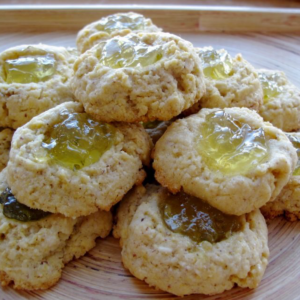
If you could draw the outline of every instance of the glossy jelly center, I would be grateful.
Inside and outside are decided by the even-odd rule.
[[[143,67],[154,64],[159,61],[162,57],[162,49],[160,45],[152,46],[144,43],[136,36],[132,36],[130,37],[127,36],[123,37],[119,37],[113,38],[105,42],[101,52],[99,61],[102,65],[110,67],[115,69],[119,68],[130,67]]]
[[[3,206],[3,212],[4,216],[8,218],[13,219],[24,222],[32,221],[36,221],[41,219],[51,214],[49,212],[45,212],[41,210],[35,209],[33,209],[25,205],[18,202],[14,196],[9,188],[5,188],[7,189],[1,193],[0,198],[0,202]]]
[[[62,120],[56,124],[45,134],[45,138],[42,144],[43,148],[47,149],[49,156],[54,162],[71,169],[77,170],[90,165],[98,161],[103,154],[112,147],[114,140],[116,131],[115,127],[109,124],[98,122],[94,120],[86,113],[71,113],[66,110],[61,112],[60,116]]]
[[[231,175],[246,174],[268,158],[268,147],[263,128],[253,129],[247,124],[240,123],[222,110],[207,114],[205,121],[200,128],[200,137],[198,143],[198,151],[210,169],[219,170],[224,174]]]
[[[4,63],[4,68],[6,76],[6,82],[9,83],[23,83],[21,84],[30,83],[34,83],[43,82],[49,80],[55,72],[56,68],[55,59],[53,55],[47,54],[48,55],[36,56],[22,56],[16,59],[6,60]]]
[[[100,31],[104,31],[108,33],[110,33],[116,30],[130,29],[131,30],[143,30],[146,26],[146,21],[144,17],[140,15],[136,14],[119,14],[117,15],[111,15],[107,17],[100,20],[96,27],[96,29]]]
[[[300,174],[300,138],[293,135],[286,134],[289,139],[292,143],[297,152],[298,158],[297,164],[295,169],[293,173],[294,176],[299,176]]]
[[[218,242],[227,238],[234,232],[239,231],[242,227],[241,217],[225,214],[217,209],[202,201],[202,200],[184,193],[180,193],[175,195],[168,194],[163,207],[163,218],[166,225],[172,232],[179,233],[188,236],[194,241],[198,243],[205,241],[213,243]]]
[[[259,72],[258,74],[260,82],[261,82],[263,89],[264,98],[264,102],[266,102],[273,98],[277,97],[282,91],[283,90],[282,86],[279,86],[278,83],[279,77],[280,75],[275,73],[271,75],[268,75],[262,72]]]
[[[199,55],[201,59],[204,75],[209,78],[217,80],[225,79],[233,75],[233,65],[231,57],[225,50],[219,51],[221,50],[216,50],[211,47],[206,47],[200,49]]]

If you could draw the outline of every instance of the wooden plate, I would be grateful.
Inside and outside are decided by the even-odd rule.
[[[244,11],[239,12],[235,10],[230,20],[228,16],[230,9],[218,11],[193,7],[193,11],[179,8],[165,10],[144,8],[137,10],[152,17],[166,15],[181,15],[181,25],[170,28],[170,24],[166,25],[167,30],[177,34],[190,41],[196,46],[207,46],[211,45],[217,48],[225,48],[233,55],[239,52],[257,68],[279,69],[285,71],[289,79],[300,88],[300,33],[296,33],[300,28],[300,11],[278,11],[272,15],[263,11],[247,11],[251,17],[243,26],[243,33],[235,34],[217,32],[223,22],[226,31],[237,31],[232,24],[237,24],[247,17]],[[81,259],[69,263],[64,270],[61,280],[51,289],[46,291],[24,292],[17,292],[10,288],[0,289],[0,299],[8,300],[13,299],[90,299],[176,299],[171,295],[148,287],[145,283],[134,278],[122,267],[120,249],[117,239],[110,237],[105,240],[99,240],[96,247]],[[300,299],[300,222],[290,223],[281,218],[277,218],[268,224],[269,232],[270,261],[260,286],[255,290],[236,288],[217,296],[208,296],[196,295],[184,297],[183,299]],[[75,46],[76,31],[74,18],[82,15],[86,24],[108,13],[117,12],[116,8],[111,7],[103,9],[96,7],[85,9],[81,12],[77,9],[73,17],[70,9],[53,8],[52,18],[50,12],[39,8],[34,8],[26,14],[21,8],[0,8],[0,51],[15,45],[35,43],[47,43],[53,45]],[[199,25],[195,31],[196,13],[204,15],[207,23],[212,24],[210,28],[215,33],[209,33],[200,30]],[[274,24],[285,19],[291,23],[275,24],[280,34],[274,34],[251,33],[250,29],[270,31],[270,26],[266,26],[268,20]],[[43,13],[48,24],[51,20],[55,26],[38,31],[33,25],[43,21]],[[56,16],[65,14],[64,24],[58,31]],[[10,17],[11,28],[4,22]],[[24,26],[23,20],[28,20],[28,26]],[[216,17],[217,26],[214,27],[214,17]],[[130,7],[122,10],[134,10]],[[191,14],[195,20],[191,23]]]

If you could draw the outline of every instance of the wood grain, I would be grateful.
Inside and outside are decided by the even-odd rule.
[[[78,30],[87,24],[97,20],[104,16],[115,13],[116,10],[126,12],[133,10],[146,16],[152,19],[156,25],[162,27],[165,31],[188,32],[280,32],[300,33],[300,9],[268,8],[248,8],[226,7],[190,6],[157,6],[145,5],[141,6],[125,5],[112,6],[94,5],[87,6],[83,5],[63,6],[48,5],[44,6],[20,6],[0,6],[0,32],[17,32],[25,27],[29,30],[36,30],[37,28],[44,31],[67,30]]]
[[[197,6],[201,5],[210,6],[235,6],[239,7],[243,6],[252,7],[265,7],[300,8],[300,2],[296,0],[291,0],[287,1],[283,0],[270,0],[266,1],[256,0],[185,0],[184,3],[186,5]],[[76,5],[81,4],[84,2],[81,0],[2,0],[0,3],[10,5],[36,5],[60,4]],[[133,5],[142,5],[146,4],[151,5],[181,5],[183,4],[182,0],[126,0],[126,4]],[[124,4],[124,0],[85,0],[84,3],[86,5],[90,4],[113,5],[117,5]]]
[[[14,299],[43,299],[52,300],[83,299],[87,300],[106,299],[114,300],[119,299],[177,299],[176,297],[149,287],[143,282],[132,277],[122,266],[118,241],[110,237],[105,240],[99,240],[96,248],[91,251],[84,257],[68,264],[64,270],[62,278],[58,284],[48,291],[24,292],[17,292],[10,288],[0,289],[0,299],[10,300]],[[269,223],[269,245],[271,253],[269,264],[260,286],[255,290],[236,288],[217,296],[208,296],[196,295],[179,298],[184,300],[199,299],[221,300],[226,299],[299,299],[300,291],[299,281],[300,277],[300,222],[291,223],[279,218]],[[184,38],[193,42],[195,46],[206,46],[211,45],[217,48],[225,48],[233,55],[239,52],[257,68],[279,69],[285,71],[290,80],[300,87],[300,35],[287,33],[280,34],[262,34],[246,33],[242,34],[216,33],[178,33]],[[0,34],[0,51],[12,46],[23,44],[37,43],[41,42],[53,45],[75,46],[76,31],[56,31],[50,32],[26,30],[24,28],[16,32],[6,33],[2,30]],[[175,32],[176,28],[170,31]]]

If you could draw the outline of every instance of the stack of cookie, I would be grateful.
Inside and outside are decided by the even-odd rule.
[[[259,283],[267,265],[269,251],[267,244],[267,229],[265,221],[258,208],[275,199],[289,179],[297,162],[296,151],[283,132],[269,123],[265,123],[257,113],[245,108],[227,108],[223,109],[203,109],[197,114],[175,121],[157,142],[153,151],[153,165],[157,181],[166,188],[148,185],[145,189],[137,188],[121,203],[117,216],[118,221],[114,231],[115,236],[121,238],[123,264],[136,276],[151,285],[180,296],[194,293],[215,294],[231,288],[236,284],[242,287],[255,288]],[[203,210],[201,201],[213,208]],[[198,231],[207,230],[199,237]]]
[[[137,187],[126,196],[118,210],[114,236],[121,239],[123,264],[136,276],[151,285],[180,296],[195,293],[214,294],[232,288],[234,284],[244,287],[256,288],[264,273],[269,253],[267,245],[267,227],[259,209],[268,202],[274,200],[289,179],[295,167],[297,158],[295,149],[283,132],[262,119],[254,110],[258,111],[263,105],[263,89],[258,75],[254,68],[238,54],[234,59],[224,49],[216,51],[212,47],[195,49],[187,42],[173,35],[160,32],[118,33],[119,28],[111,29],[113,19],[121,19],[121,14],[103,19],[84,28],[78,35],[78,48],[86,50],[75,63],[72,87],[76,98],[83,103],[85,110],[98,120],[108,122],[143,122],[148,131],[152,133],[155,146],[152,153],[156,179],[162,186]],[[180,114],[184,115],[197,114],[174,121]],[[167,128],[159,140],[156,132],[161,128],[163,132]],[[87,50],[87,44],[94,46]],[[104,33],[106,27],[111,28]]]
[[[260,80],[262,84],[264,93],[263,104],[260,109],[259,113],[265,120],[270,122],[275,126],[285,131],[287,137],[289,138],[296,150],[298,155],[298,160],[296,168],[293,173],[288,184],[284,187],[282,191],[275,200],[266,204],[262,209],[263,214],[268,218],[273,218],[279,215],[284,215],[288,220],[293,221],[300,219],[300,204],[299,200],[300,180],[299,164],[300,150],[300,136],[299,132],[300,126],[300,90],[289,81],[284,73],[280,71],[258,70]]]
[[[297,160],[295,149],[282,131],[267,123],[253,110],[259,111],[263,103],[263,89],[256,70],[238,54],[234,59],[223,49],[217,51],[211,48],[187,49],[191,56],[195,51],[200,61],[193,57],[181,54],[182,62],[178,64],[180,49],[174,49],[173,43],[180,45],[177,39],[163,32],[131,34],[123,37],[107,37],[82,55],[75,64],[74,94],[83,104],[86,110],[98,120],[135,122],[142,121],[149,132],[155,132],[153,142],[157,141],[157,129],[168,127],[162,121],[172,123],[171,119],[182,113],[184,116],[201,111],[196,115],[174,122],[157,142],[153,151],[153,165],[157,181],[166,188],[155,186],[138,187],[125,197],[118,211],[114,235],[121,239],[123,263],[133,274],[153,286],[178,295],[197,293],[214,294],[229,289],[235,284],[245,287],[255,288],[261,279],[267,264],[268,253],[266,224],[258,208],[275,199],[291,176]],[[225,229],[213,219],[211,215],[200,210],[202,200],[218,210],[217,214],[232,221]],[[189,79],[184,79],[189,66],[197,63],[200,72],[190,69]],[[203,233],[201,238],[195,233],[203,228],[214,234]],[[80,45],[82,33],[89,31],[84,28],[77,39]],[[199,84],[193,85],[194,79],[198,73]],[[167,105],[172,98],[172,106]],[[203,68],[205,77],[200,73]],[[173,69],[169,72],[171,64]]]
[[[0,216],[1,253],[0,258],[0,277],[2,285],[12,284],[16,289],[47,289],[59,280],[64,265],[74,258],[78,258],[95,246],[96,237],[104,238],[110,233],[112,226],[111,207],[119,201],[136,184],[141,184],[146,175],[142,164],[149,165],[151,140],[141,124],[111,123],[99,122],[85,112],[81,103],[77,102],[70,88],[70,83],[77,51],[54,46],[36,45],[15,47],[2,53],[0,59],[4,72],[1,77],[0,89],[2,113],[0,126],[16,129],[12,140],[13,131],[9,129],[1,129],[1,144],[0,201],[2,205]]]
[[[260,211],[261,206],[266,215],[273,216],[297,206],[297,194],[291,204],[289,188],[296,192],[294,178],[298,179],[297,157],[300,147],[300,137],[295,133],[285,134],[282,130],[290,131],[299,129],[300,96],[298,89],[290,85],[282,72],[274,74],[264,70],[256,71],[240,54],[233,58],[225,49],[216,50],[211,47],[194,48],[192,44],[177,36],[163,32],[148,19],[136,13],[123,13],[110,16],[88,25],[77,34],[77,50],[41,45],[16,47],[0,54],[0,62],[3,66],[0,76],[0,126],[17,129],[11,141],[12,131],[4,128],[0,133],[1,160],[0,165],[0,201],[3,208],[0,213],[0,278],[3,285],[11,283],[17,289],[43,289],[52,286],[60,277],[63,266],[74,257],[80,257],[94,246],[96,237],[106,237],[112,229],[111,208],[119,202],[113,235],[121,240],[123,265],[135,276],[153,286],[176,295],[220,293],[235,286],[256,288],[261,280],[268,262],[267,228],[265,220]],[[142,185],[147,174],[147,181],[153,184]],[[8,161],[7,156],[10,140],[11,148]],[[285,121],[286,111],[290,117]],[[152,163],[149,156],[152,148]]]

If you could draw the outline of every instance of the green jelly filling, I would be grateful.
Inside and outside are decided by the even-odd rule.
[[[160,45],[152,46],[144,43],[136,36],[126,36],[124,37],[116,37],[104,42],[104,46],[99,54],[99,60],[100,64],[116,69],[120,68],[131,67],[145,67],[153,64],[159,61],[162,57],[162,49]]]
[[[90,165],[96,163],[105,152],[111,148],[114,142],[116,131],[115,127],[111,125],[93,120],[87,113],[71,113],[65,110],[60,113],[60,122],[51,127],[49,131],[45,134],[45,138],[42,144],[43,148],[47,149],[49,156],[53,162],[73,170],[77,170]]]
[[[200,49],[199,55],[201,59],[204,75],[209,78],[217,80],[225,79],[233,75],[233,64],[231,56],[224,50],[216,50],[211,47],[206,47]]]
[[[168,194],[167,198],[164,203],[162,211],[163,219],[168,229],[175,233],[179,233],[188,237],[198,243],[205,241],[212,243],[218,242],[228,238],[232,235],[232,233],[241,230],[242,226],[242,222],[241,217],[225,214],[217,209],[202,201],[202,200],[184,193],[180,193],[175,195]]]
[[[146,25],[146,21],[144,17],[140,15],[136,14],[119,14],[117,15],[111,15],[105,18],[101,19],[99,23],[97,24],[96,29],[100,31],[104,31],[108,33],[110,33],[116,30],[130,29],[131,30],[141,30],[145,29]]]
[[[3,206],[3,213],[5,217],[23,222],[36,221],[48,216],[50,214],[49,212],[45,212],[41,210],[35,209],[33,209],[25,205],[18,202],[12,193],[10,189],[11,188],[6,188],[0,195],[0,202]]]
[[[278,82],[280,75],[276,73],[275,73],[271,75],[268,75],[262,72],[259,72],[258,74],[260,82],[261,82],[263,89],[264,98],[264,102],[266,102],[273,98],[276,98],[283,90],[282,86],[280,86],[279,87]]]
[[[218,170],[227,175],[242,175],[246,174],[253,169],[259,164],[267,160],[269,153],[266,139],[263,128],[253,129],[247,124],[241,123],[230,116],[223,111],[220,110],[207,115],[205,120],[200,129],[200,135],[198,141],[198,151],[209,168],[214,170]]]
[[[22,56],[16,59],[12,59],[4,61],[4,69],[6,76],[6,82],[9,83],[23,83],[21,84],[44,82],[48,80],[55,74],[56,68],[56,62],[54,56],[50,54],[45,55],[37,56]]]

